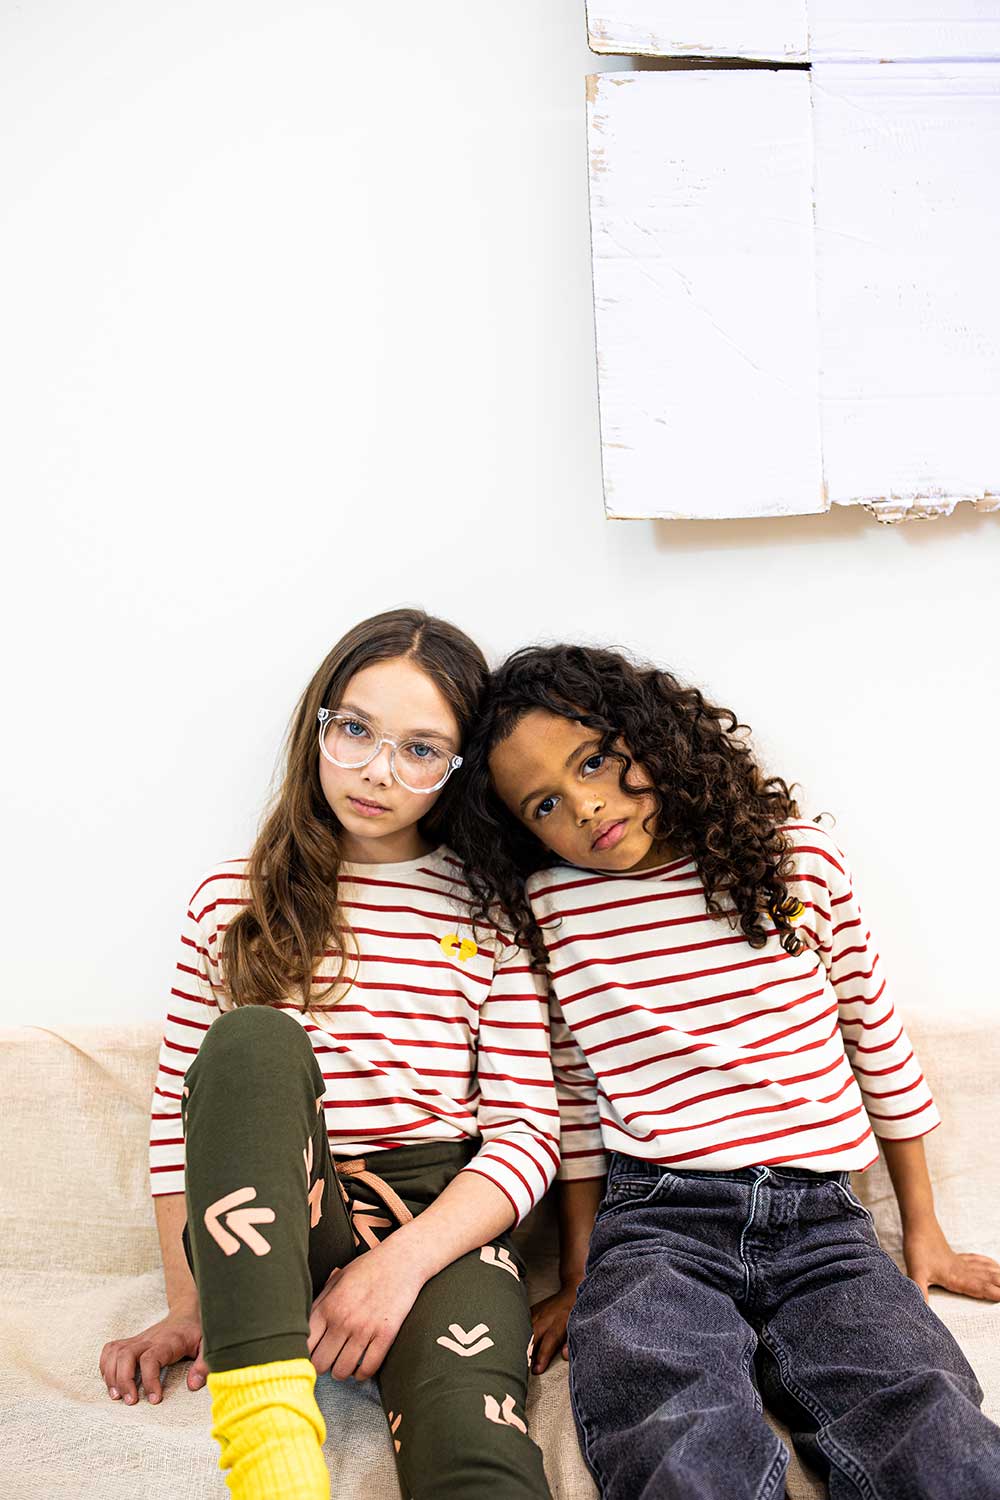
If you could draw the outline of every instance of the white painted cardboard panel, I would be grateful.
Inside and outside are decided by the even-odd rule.
[[[592,0],[588,0],[587,13],[590,46],[595,52],[668,57],[735,57],[786,62],[817,60],[881,60],[1000,59],[1000,5],[997,0],[752,0]]]
[[[996,0],[806,0],[810,41],[810,58],[815,61],[881,61],[1000,60],[1000,3]]]
[[[833,64],[801,70],[608,73],[588,80],[592,236],[601,431],[607,513],[612,517],[729,517],[820,512],[831,502],[868,504],[883,519],[948,511],[960,499],[975,499],[984,510],[1000,507],[1000,297],[995,265],[1000,233],[1000,65],[897,65],[886,67]]]
[[[610,516],[714,517],[815,512],[824,509],[819,442],[809,80],[805,71],[607,73],[588,80],[591,210],[601,429],[606,504]]]
[[[681,57],[736,57],[761,60],[804,61],[808,59],[808,32],[804,0],[697,0],[587,0],[587,17],[590,48],[597,53]]]
[[[875,505],[886,518],[1000,492],[1000,190],[1000,63],[972,65],[817,65],[812,69],[816,187],[816,253],[824,472],[831,502]]]

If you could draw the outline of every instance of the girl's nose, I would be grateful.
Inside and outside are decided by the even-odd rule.
[[[581,825],[596,818],[603,809],[603,801],[591,796],[577,805],[577,822]]]
[[[387,786],[392,782],[391,759],[391,747],[387,744],[383,744],[375,757],[362,768],[362,774],[363,778],[379,786]]]

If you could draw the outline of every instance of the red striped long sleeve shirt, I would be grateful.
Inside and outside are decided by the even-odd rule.
[[[797,956],[784,951],[773,925],[765,947],[752,949],[742,933],[708,912],[703,885],[690,858],[635,873],[596,873],[565,866],[538,872],[528,880],[528,897],[545,939],[549,962],[552,1053],[561,1117],[562,1179],[601,1176],[610,1150],[677,1167],[722,1170],[781,1163],[819,1170],[863,1170],[877,1158],[876,1136],[898,1140],[923,1135],[940,1122],[938,1112],[893,1004],[842,853],[824,830],[814,824],[787,824],[795,866],[787,888],[805,907],[796,929],[806,944]]]
[[[341,1159],[418,1143],[481,1140],[480,1149],[463,1170],[483,1175],[505,1194],[519,1220],[547,1190],[558,1165],[559,1117],[551,1069],[545,985],[526,955],[479,929],[478,945],[468,921],[469,898],[456,857],[443,848],[418,860],[384,865],[341,865],[340,900],[359,954],[349,989],[331,1010],[303,1014],[295,1004],[283,1006],[306,1030],[326,1082],[325,1116],[332,1155]],[[249,901],[244,859],[220,864],[199,883],[188,910],[168,1006],[153,1099],[149,1154],[153,1196],[184,1192],[181,1101],[184,1076],[212,1022],[227,1008],[218,956],[227,923]],[[336,959],[327,953],[312,978],[319,995],[336,972]]]

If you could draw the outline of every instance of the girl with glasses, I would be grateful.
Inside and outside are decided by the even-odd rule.
[[[513,932],[548,961],[554,1066],[561,1113],[562,1292],[538,1309],[536,1362],[541,1369],[568,1339],[572,1405],[585,1458],[605,1499],[779,1500],[789,1455],[761,1414],[761,1396],[787,1420],[801,1453],[829,1479],[831,1500],[987,1500],[1000,1494],[1000,1430],[981,1413],[982,1391],[957,1342],[925,1303],[929,1284],[1000,1302],[1000,1265],[989,1257],[953,1252],[935,1215],[922,1138],[940,1122],[932,1096],[896,1012],[842,852],[824,829],[802,819],[785,781],[763,774],[736,716],[670,676],[612,651],[564,646],[519,651],[497,672],[467,752],[457,841],[479,909],[503,907]],[[881,1147],[900,1204],[908,1279],[879,1247],[870,1217],[850,1187],[850,1173],[872,1165]]]
[[[405,1495],[548,1497],[540,1453],[527,1434],[524,1412],[532,1332],[523,1267],[507,1233],[546,1191],[558,1163],[558,1114],[550,1066],[544,987],[528,956],[504,943],[490,923],[470,923],[470,892],[446,842],[460,783],[462,748],[488,678],[485,661],[475,644],[449,623],[401,609],[363,622],[336,644],[307,687],[291,720],[283,785],[248,859],[226,862],[204,876],[191,899],[170,999],[152,1106],[150,1168],[170,1312],[145,1333],[105,1345],[100,1368],[112,1399],[160,1401],[160,1366],[192,1357],[188,1386],[210,1385],[213,1425],[231,1493],[243,1500],[328,1498],[322,1417],[313,1394],[317,1372],[378,1382]]]

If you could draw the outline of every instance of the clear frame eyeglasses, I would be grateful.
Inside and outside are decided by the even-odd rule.
[[[355,715],[341,714],[322,707],[318,711],[320,751],[328,761],[342,769],[360,769],[375,759],[384,744],[390,745],[390,770],[395,780],[408,791],[423,795],[439,790],[463,762],[462,757],[454,754],[446,747],[426,739],[409,739],[398,741],[379,733],[371,724]]]

